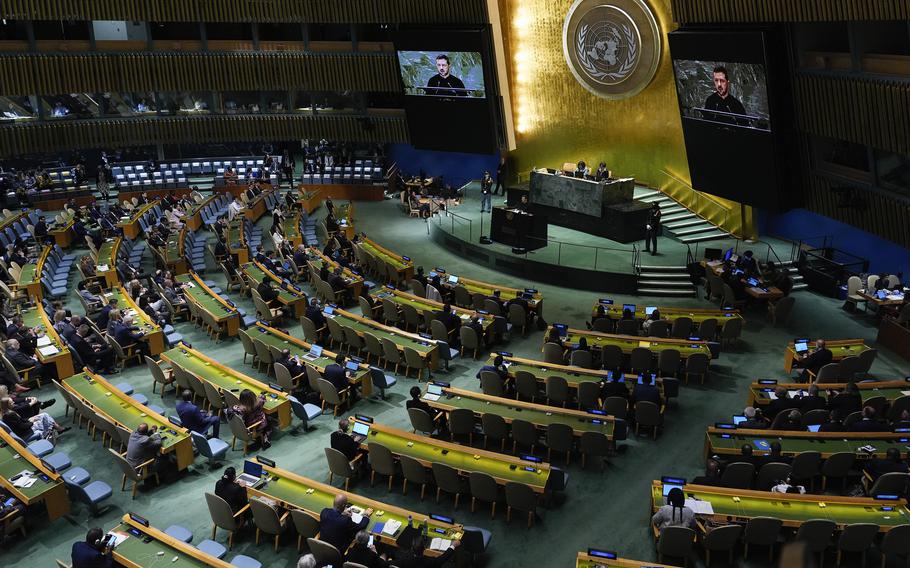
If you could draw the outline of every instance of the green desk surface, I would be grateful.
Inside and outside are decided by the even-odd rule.
[[[674,349],[680,351],[680,356],[684,358],[696,353],[702,353],[710,357],[711,353],[706,343],[693,342],[677,343],[666,341],[661,341],[653,337],[646,337],[636,338],[624,336],[611,336],[607,334],[586,333],[579,330],[569,330],[567,334],[563,339],[565,343],[575,345],[581,337],[585,337],[589,347],[601,348],[606,345],[615,345],[621,348],[624,353],[629,353],[638,346],[650,348],[653,352],[659,352],[666,349]]]
[[[570,387],[577,388],[579,383],[586,382],[599,382],[605,377],[602,375],[584,373],[583,370],[573,371],[550,367],[547,363],[542,362],[538,365],[533,365],[526,363],[507,360],[507,367],[509,376],[514,378],[518,371],[525,371],[530,373],[542,382],[546,381],[547,377],[554,376],[558,376],[564,378]],[[623,374],[623,378],[628,389],[632,390],[637,382],[637,375],[629,374]],[[656,378],[655,383],[662,392],[663,388],[660,378]],[[620,374],[613,372],[610,376],[611,378]],[[492,355],[488,363],[492,364]]]
[[[261,341],[267,345],[280,349],[288,349],[293,356],[301,357],[310,351],[310,344],[300,340],[295,341],[287,340],[274,333],[272,329],[257,323],[256,326],[250,329],[249,334],[251,338]],[[302,359],[301,362],[314,367],[322,371],[329,365],[334,364],[334,356],[321,356],[311,361]],[[369,368],[362,368],[359,372],[353,376],[355,380],[369,380]]]
[[[338,262],[324,255],[316,249],[310,249],[312,250],[316,250],[316,254],[311,254],[310,259],[318,268],[322,268],[325,264],[330,275],[333,271],[341,266]],[[342,268],[342,277],[346,285],[349,286],[356,283],[362,283],[364,278],[354,273],[348,268]]]
[[[838,502],[840,498],[829,496],[814,496],[807,499],[787,498],[785,494],[741,490],[737,492],[738,502],[729,494],[715,491],[710,487],[692,485],[684,488],[687,498],[691,497],[711,503],[715,516],[737,517],[744,519],[760,516],[768,516],[780,519],[791,524],[819,518],[832,520],[839,525],[847,525],[857,523],[872,523],[884,528],[910,523],[910,512],[905,505],[895,506],[895,511],[882,511],[881,506],[869,499],[858,499],[853,502]],[[656,482],[652,487],[652,500],[656,507],[661,506],[664,502],[660,483]]]
[[[222,301],[211,294],[194,279],[189,273],[175,276],[177,281],[184,284],[191,283],[192,287],[187,286],[183,288],[184,294],[191,296],[199,304],[218,320],[233,316],[239,316],[236,308],[232,308],[223,304]]]
[[[660,314],[662,319],[672,321],[680,317],[688,317],[692,319],[694,323],[700,323],[707,319],[716,319],[720,327],[727,321],[733,319],[744,319],[738,311],[734,310],[717,310],[693,309],[674,307],[665,307],[657,306],[657,309]],[[613,319],[620,319],[623,314],[623,304],[604,305],[606,313]],[[637,305],[634,313],[635,319],[644,320],[648,317],[645,311],[646,305]],[[592,315],[596,313],[599,302],[595,302],[592,311]]]
[[[20,455],[18,451],[11,445],[6,445],[0,444],[4,446],[0,448],[0,477],[7,481],[11,478],[23,471],[27,470],[33,473],[38,469]],[[49,480],[44,482],[39,477],[31,487],[25,488],[16,488],[16,490],[26,497],[30,501],[38,499],[46,492],[54,488],[60,481]]]
[[[219,388],[235,392],[238,396],[241,390],[246,388],[254,392],[257,396],[265,392],[267,385],[257,380],[239,373],[219,368],[211,365],[207,362],[198,358],[191,352],[181,347],[176,347],[164,352],[163,356],[176,365]],[[265,399],[265,411],[272,411],[286,401],[286,398],[267,395]]]
[[[449,398],[443,396],[437,401],[426,400],[430,405],[436,408],[449,409],[469,409],[477,415],[488,413],[500,416],[508,421],[517,419],[529,422],[539,427],[545,428],[551,424],[558,423],[564,424],[570,427],[578,434],[585,432],[600,432],[608,437],[612,437],[614,428],[613,420],[603,420],[603,416],[592,416],[588,419],[558,413],[560,409],[554,407],[552,411],[547,411],[523,407],[512,403],[507,399],[500,398],[496,401],[489,402],[463,394]],[[591,419],[597,419],[601,424],[592,423]]]
[[[145,537],[139,537],[129,533],[130,526],[123,523],[112,530],[129,536],[115,548],[114,555],[123,557],[136,565],[146,568],[157,567],[177,567],[181,568],[188,567],[197,567],[204,568],[211,565],[210,564],[160,540],[154,538],[149,542],[145,542]],[[176,561],[172,561],[174,557],[178,557]],[[164,552],[160,557],[158,552]]]
[[[288,218],[283,219],[282,224],[282,229],[283,229],[285,238],[290,239],[300,235],[300,215],[296,214]]]
[[[278,284],[282,279],[270,273],[269,276],[277,285],[273,287],[278,291],[279,299],[282,303],[287,304],[306,299],[306,296],[304,292],[289,291]],[[243,271],[253,283],[253,289],[260,283],[266,275],[266,272],[261,269],[253,261],[240,266]],[[277,282],[274,278],[278,278]]]
[[[384,289],[380,288],[378,292],[372,295],[376,300],[388,299],[398,305],[409,305],[415,308],[420,315],[425,311],[436,312],[441,311],[443,306],[430,300],[421,298],[410,294],[406,296],[391,293]],[[456,309],[457,314],[463,322],[468,322],[474,312],[472,310],[460,309]],[[482,317],[482,313],[480,318],[480,322],[485,331],[495,321],[490,317],[486,318]]]
[[[860,388],[860,395],[863,401],[876,397],[882,396],[891,401],[901,397],[910,395],[910,383],[905,383],[901,386],[866,388],[859,384]],[[762,385],[751,387],[753,400],[761,405],[770,403],[773,399],[769,396],[775,392],[775,385]],[[795,397],[801,394],[806,395],[805,388],[809,386],[804,384],[802,389],[794,388],[787,388],[791,397]],[[826,392],[820,390],[819,394],[826,398]],[[846,385],[841,385],[840,391]]]
[[[156,418],[148,408],[134,401],[130,403],[119,397],[103,384],[90,378],[84,373],[80,373],[68,378],[63,381],[64,386],[78,395],[96,409],[133,431],[142,421],[152,426],[157,426],[161,435],[164,449],[170,448],[190,436],[180,433],[176,435],[166,431],[175,429],[169,422]]]
[[[397,333],[388,330],[383,327],[377,327],[348,316],[341,311],[336,309],[334,314],[325,316],[334,319],[340,324],[349,327],[360,333],[368,333],[372,334],[381,340],[387,338],[400,347],[407,347],[412,348],[422,355],[430,354],[436,347],[435,343],[430,343],[423,341],[419,341],[403,334],[406,332]]]
[[[394,256],[379,248],[371,242],[367,240],[365,240],[360,243],[368,253],[384,261],[397,269],[405,269],[412,265],[412,263],[404,260],[398,256]]]
[[[47,332],[45,325],[45,320],[41,316],[37,308],[30,308],[19,313],[22,317],[24,325],[30,328],[38,328],[43,331],[51,340],[52,344],[61,352],[68,352],[68,347],[64,345],[56,331]],[[53,358],[56,354],[51,356]]]
[[[30,262],[22,266],[18,284],[21,287],[31,284],[37,281],[40,276],[37,272],[37,264]]]
[[[182,232],[177,232],[175,231],[170,234],[167,241],[165,251],[165,262],[177,262],[181,258],[180,247],[180,239]]]
[[[242,241],[242,224],[243,216],[239,214],[234,220],[229,223],[227,233],[227,239],[229,248],[234,249],[242,248],[244,245]]]
[[[867,457],[866,453],[857,449],[863,446],[870,445],[876,448],[875,457],[884,457],[886,452],[889,448],[897,448],[903,455],[910,447],[910,442],[900,442],[889,433],[892,439],[886,439],[867,433],[864,437],[847,439],[839,438],[819,437],[816,433],[809,433],[795,437],[791,437],[792,432],[788,432],[788,436],[780,436],[769,433],[765,435],[759,434],[746,434],[734,431],[726,432],[729,438],[723,438],[723,434],[711,432],[706,434],[712,451],[723,451],[729,453],[739,454],[743,445],[750,444],[757,455],[762,453],[761,447],[776,441],[780,443],[783,455],[793,455],[806,451],[816,451],[826,455],[840,452],[855,453],[862,457]]]
[[[116,259],[112,257],[116,246],[119,243],[120,237],[112,239],[106,239],[98,250],[98,264],[104,265],[104,264],[108,265],[109,269],[112,270],[116,268]]]
[[[469,448],[464,449],[438,446],[432,438],[420,437],[422,441],[416,441],[390,433],[371,429],[370,434],[362,443],[365,448],[368,443],[378,443],[385,446],[395,455],[406,455],[424,463],[442,463],[462,472],[481,471],[501,480],[518,482],[537,488],[545,487],[549,476],[549,469],[527,471],[520,466],[513,468],[513,462],[484,457],[474,459],[475,452]],[[539,464],[528,463],[527,467],[534,467]]]
[[[193,217],[196,213],[200,212],[204,207],[213,201],[218,197],[218,193],[214,193],[200,202],[193,201],[193,203],[186,207],[185,212],[185,218],[189,218]]]
[[[325,485],[314,483],[310,484],[303,481],[284,476],[277,470],[269,469],[270,479],[266,485],[255,490],[276,500],[291,504],[296,507],[307,511],[318,516],[324,508],[332,508],[334,497],[342,491],[331,492],[324,490]],[[357,495],[349,494],[349,505],[358,507],[362,509],[374,508],[374,512],[369,521],[367,530],[372,533],[376,524],[392,520],[401,522],[402,526],[391,538],[399,536],[408,523],[408,517],[382,508],[377,508],[377,504],[366,501],[357,501]],[[455,530],[449,525],[444,525],[426,517],[429,529],[440,528],[446,531],[445,535],[433,535],[445,538],[453,538]],[[422,515],[412,514],[416,524]],[[377,514],[378,510],[384,512],[381,516]],[[314,491],[308,493],[309,488]]]

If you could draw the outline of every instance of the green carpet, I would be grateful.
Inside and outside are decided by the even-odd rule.
[[[540,521],[529,531],[520,518],[507,525],[501,511],[491,521],[488,507],[480,504],[476,513],[469,512],[469,501],[462,501],[458,510],[453,510],[451,499],[419,501],[419,491],[402,496],[400,483],[388,494],[382,482],[372,489],[364,479],[352,485],[352,491],[410,509],[453,516],[460,523],[488,528],[494,535],[483,565],[501,567],[536,566],[573,566],[576,552],[592,546],[616,551],[623,557],[648,561],[657,560],[648,528],[649,508],[648,492],[651,480],[666,474],[691,477],[700,473],[705,426],[728,418],[745,406],[747,383],[756,378],[782,378],[783,346],[792,337],[863,338],[873,343],[876,331],[872,318],[843,312],[838,301],[801,292],[787,328],[770,327],[762,310],[750,311],[739,347],[725,351],[712,365],[710,378],[704,386],[686,386],[667,411],[666,427],[656,441],[646,438],[628,440],[627,450],[614,458],[603,473],[591,465],[583,471],[577,458],[567,468],[570,477],[567,490],[546,509],[540,508]],[[76,505],[70,516],[47,526],[42,517],[31,517],[28,537],[1,551],[3,566],[53,566],[53,558],[68,559],[72,542],[83,537],[88,527],[99,525],[109,530],[127,510],[147,517],[159,529],[176,523],[193,531],[195,543],[211,536],[211,524],[202,492],[211,491],[223,468],[211,470],[202,459],[175,483],[141,492],[134,501],[120,489],[120,476],[104,448],[79,429],[63,435],[57,448],[69,453],[75,465],[83,467],[115,488],[108,513],[93,519],[85,507]],[[428,239],[424,222],[400,213],[397,201],[358,203],[355,225],[378,242],[428,268],[437,265],[466,276],[507,285],[538,287],[545,296],[545,318],[583,327],[593,301],[611,292],[590,293],[522,280],[481,267],[441,249]],[[323,450],[335,423],[330,414],[313,421],[314,430],[297,436],[284,431],[265,454],[280,466],[324,482],[328,476]],[[176,329],[198,350],[252,376],[263,376],[243,362],[243,350],[237,338],[216,344],[191,324],[179,323]],[[403,403],[414,380],[400,377],[386,401],[360,401],[353,410],[389,425],[410,428]],[[249,531],[239,535],[228,559],[240,552],[257,558],[266,566],[294,566],[297,556],[293,532],[284,538],[278,554],[267,541],[257,548]],[[113,379],[128,382],[154,402],[174,411],[174,395],[151,394],[151,379],[144,366],[131,368]],[[450,371],[435,374],[457,387],[479,390],[474,376],[482,361],[456,359]],[[907,375],[907,363],[882,350],[872,372],[883,379]],[[539,358],[543,333],[535,331],[527,338],[516,338],[502,347],[520,356]],[[616,296],[616,301],[682,306],[711,307],[701,299],[668,299]],[[239,451],[229,452],[226,464],[240,467],[244,456]],[[251,300],[232,296],[249,314],[254,312]],[[57,420],[66,421],[60,400],[51,410]],[[766,565],[764,553],[755,553],[748,565]],[[293,335],[303,337],[299,324],[286,323]],[[206,276],[223,283],[222,273],[210,270]],[[68,307],[81,312],[79,303],[71,296]],[[52,389],[45,387],[40,394],[43,399],[53,396]],[[229,439],[229,429],[224,425],[221,436]],[[220,531],[217,540],[226,543],[226,534]],[[269,220],[259,223],[266,231]]]

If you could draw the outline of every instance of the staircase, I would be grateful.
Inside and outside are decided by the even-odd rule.
[[[803,277],[799,274],[798,269],[794,264],[793,261],[787,261],[779,264],[780,267],[787,270],[789,276],[793,282],[793,287],[791,291],[792,292],[808,289],[808,285],[804,281]]]
[[[687,244],[702,242],[732,237],[730,234],[718,228],[689,210],[659,191],[640,187],[636,187],[634,191],[634,199],[644,203],[658,203],[662,213],[661,220],[665,235]]]
[[[685,266],[648,266],[642,265],[638,282],[638,295],[680,297],[694,297],[698,291],[693,284]]]

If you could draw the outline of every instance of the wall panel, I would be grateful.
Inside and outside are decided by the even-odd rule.
[[[910,1],[906,0],[672,0],[673,19],[682,24],[701,23],[756,22],[796,22],[841,21],[902,20],[910,19]]]
[[[893,81],[886,81],[840,76],[825,76],[799,72],[794,79],[793,88],[799,128],[805,132],[866,145],[903,154],[910,154],[910,84]]]
[[[361,116],[247,115],[116,119],[49,122],[0,127],[0,156],[15,156],[28,153],[61,151],[76,148],[108,148],[143,145],[197,142],[270,141],[310,138],[380,143],[408,141],[406,120],[403,113],[399,116],[365,117]]]
[[[215,22],[409,23],[458,24],[464,23],[477,24],[486,23],[485,0],[4,0],[0,5],[0,17],[12,19],[60,20],[204,21]]]
[[[111,92],[216,90],[279,90],[296,89],[334,91],[349,90],[357,91],[396,92],[400,88],[396,59],[393,53],[333,53],[329,54],[268,52],[226,53],[159,53],[142,53],[28,54],[0,55],[0,77],[11,78],[0,83],[0,94],[11,95]]]

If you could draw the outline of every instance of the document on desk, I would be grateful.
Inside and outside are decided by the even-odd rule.
[[[452,540],[438,537],[431,539],[430,548],[431,550],[444,551],[448,549],[452,545]]]
[[[53,355],[59,353],[59,349],[53,345],[47,345],[49,346],[42,347],[38,349],[39,353],[45,357]]]
[[[36,343],[37,347],[43,347],[51,344],[51,340],[47,335],[43,335],[39,337],[38,336]]]
[[[439,400],[440,396],[441,395],[439,395],[427,393],[422,397],[426,400],[434,402]]]
[[[388,520],[383,527],[382,531],[383,533],[391,536],[397,533],[397,532],[402,525],[401,521],[393,520]]]
[[[708,515],[714,515],[713,505],[708,501],[705,501],[692,499],[685,499],[685,506],[691,509],[695,514]]]

